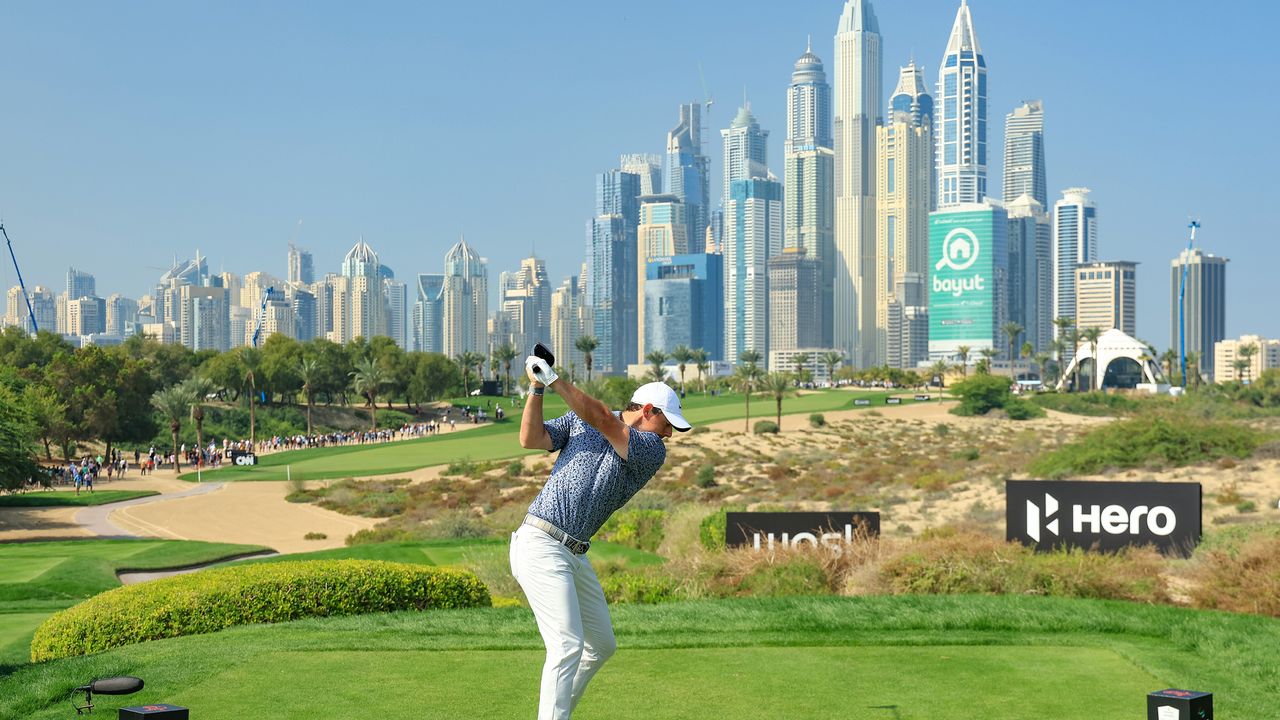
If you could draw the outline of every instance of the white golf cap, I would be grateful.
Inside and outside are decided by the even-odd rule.
[[[662,382],[652,382],[638,387],[630,401],[640,405],[650,405],[661,410],[674,429],[683,432],[689,430],[693,426],[683,417],[679,395],[669,386]]]

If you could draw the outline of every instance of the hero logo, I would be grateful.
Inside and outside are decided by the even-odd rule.
[[[1129,510],[1119,505],[1094,505],[1086,506],[1077,504],[1072,506],[1072,531],[1078,534],[1086,532],[1097,534],[1103,533],[1115,535],[1126,534],[1137,535],[1144,526],[1151,533],[1158,536],[1169,536],[1176,528],[1176,517],[1169,507],[1139,505]],[[1060,536],[1059,521],[1055,516],[1059,509],[1059,502],[1053,496],[1045,494],[1043,524],[1040,507],[1031,501],[1027,501],[1026,527],[1028,536],[1038,544],[1041,540],[1041,528],[1056,536]]]
[[[936,264],[935,269],[940,271],[946,266],[956,271],[964,271],[970,268],[977,260],[980,254],[980,244],[976,234],[965,228],[955,228],[946,235],[943,242],[942,257]],[[950,293],[957,298],[967,291],[984,289],[985,279],[979,273],[966,278],[940,278],[936,274],[933,278],[933,291],[939,293]]]

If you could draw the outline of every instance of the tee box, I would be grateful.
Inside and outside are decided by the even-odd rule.
[[[1148,720],[1213,720],[1213,693],[1173,689],[1167,689],[1148,694],[1147,713]]]

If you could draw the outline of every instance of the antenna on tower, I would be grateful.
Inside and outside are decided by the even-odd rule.
[[[699,61],[698,66],[700,79],[704,98],[703,102],[704,108],[704,114],[708,115],[714,102],[713,96],[709,93],[705,79],[702,63]]]

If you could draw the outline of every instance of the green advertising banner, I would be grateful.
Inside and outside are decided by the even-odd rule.
[[[979,347],[1000,347],[995,342],[996,309],[994,303],[997,259],[1003,233],[998,233],[996,222],[1008,222],[999,217],[1004,213],[987,211],[941,211],[930,215],[930,261],[929,346],[931,356],[953,355],[958,347],[966,345],[976,351]]]

